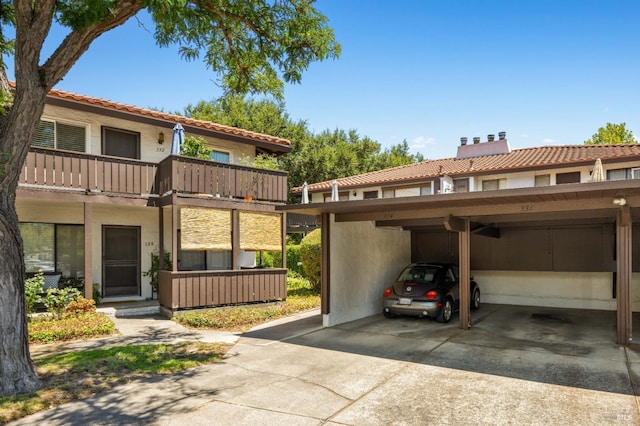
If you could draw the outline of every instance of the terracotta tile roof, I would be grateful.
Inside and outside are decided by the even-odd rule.
[[[547,146],[519,149],[514,149],[510,153],[462,159],[449,158],[436,160],[429,160],[418,163],[337,179],[338,187],[342,189],[358,187],[400,184],[413,181],[431,179],[444,175],[454,177],[469,176],[497,172],[509,172],[532,169],[542,169],[560,166],[566,167],[587,164],[601,158],[605,167],[608,161],[640,160],[640,144],[630,144],[628,145],[581,145]],[[331,191],[331,181],[308,184],[308,191]],[[301,192],[301,186],[291,190],[295,192]]]
[[[241,137],[265,143],[280,145],[285,146],[290,148],[291,144],[289,140],[277,137],[219,124],[207,121],[199,120],[173,114],[166,113],[94,97],[77,94],[57,89],[53,89],[49,92],[48,97],[71,101],[93,106],[156,119],[162,120],[173,123],[179,123],[228,135]]]

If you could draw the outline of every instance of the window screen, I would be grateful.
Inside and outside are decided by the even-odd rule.
[[[85,146],[86,134],[85,127],[66,124],[58,122],[41,120],[38,124],[32,142],[32,146],[61,149],[81,152],[85,152]]]
[[[61,123],[56,123],[57,148],[60,149],[81,152],[85,152],[85,128]]]
[[[55,148],[55,123],[51,121],[43,121],[41,120],[38,124],[36,131],[32,140],[32,146],[51,148]]]
[[[230,162],[230,154],[227,152],[225,152],[213,150],[210,155],[210,158],[215,161],[219,162],[228,163]]]
[[[580,183],[580,172],[570,172],[568,173],[560,173],[556,174],[556,184]]]

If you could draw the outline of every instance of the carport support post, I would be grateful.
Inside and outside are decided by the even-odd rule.
[[[444,220],[444,226],[448,231],[457,232],[459,239],[459,310],[460,328],[464,330],[470,329],[471,325],[470,316],[470,222],[469,218],[462,218],[450,216]]]
[[[471,327],[470,312],[470,226],[470,222],[469,218],[462,218],[462,230],[458,233],[459,237],[459,304],[460,329],[466,330]]]
[[[629,206],[624,206],[617,212],[616,231],[616,265],[617,269],[616,280],[617,320],[617,344],[624,345],[628,345],[632,337],[632,318],[631,295],[632,265],[632,234],[631,215]]]

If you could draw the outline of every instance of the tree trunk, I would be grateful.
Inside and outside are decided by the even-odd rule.
[[[0,394],[9,394],[28,392],[38,389],[41,385],[30,358],[28,343],[27,316],[25,303],[24,282],[25,278],[23,257],[22,240],[19,234],[18,221],[13,198],[7,198],[4,193],[0,202],[0,251],[4,260],[0,263]]]
[[[32,118],[42,116],[47,89],[33,85],[31,89],[17,93],[14,102],[0,122],[0,251],[2,258],[0,265],[0,394],[7,395],[28,392],[38,389],[41,385],[30,358],[28,343],[27,316],[25,301],[24,282],[26,277],[24,263],[23,245],[19,230],[18,220],[15,204],[17,184],[38,120]]]

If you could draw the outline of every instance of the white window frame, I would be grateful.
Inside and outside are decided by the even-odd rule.
[[[58,149],[57,126],[58,123],[65,125],[84,128],[85,130],[85,135],[84,140],[85,144],[85,148],[83,152],[87,153],[91,153],[90,145],[90,124],[83,122],[76,121],[72,120],[60,119],[45,117],[41,117],[39,121],[54,123],[54,149]]]
[[[640,167],[634,167],[636,168],[631,168],[631,178],[634,179],[640,179]]]

